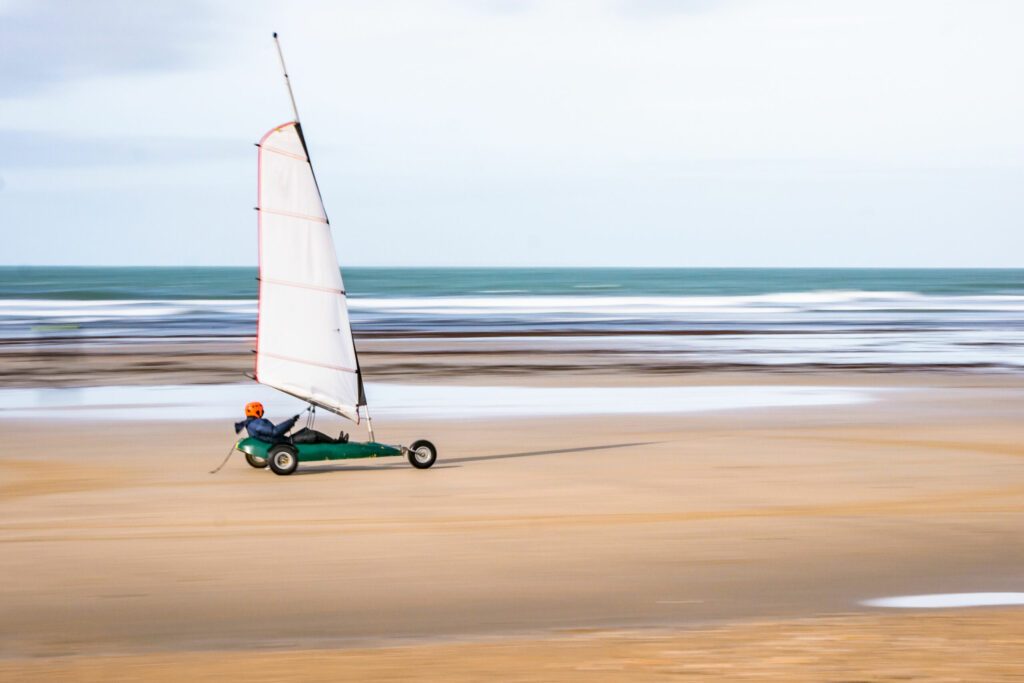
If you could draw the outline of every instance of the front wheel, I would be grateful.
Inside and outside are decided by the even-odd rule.
[[[259,469],[264,469],[268,466],[267,459],[259,456],[253,455],[249,453],[245,453],[245,457],[246,461],[251,467]]]
[[[437,456],[437,451],[435,447],[431,442],[424,440],[418,440],[409,447],[407,456],[409,461],[412,466],[418,469],[425,469],[429,468],[436,462]]]
[[[275,474],[284,476],[292,474],[298,468],[298,462],[297,451],[292,447],[285,445],[275,445],[268,452],[269,467]]]

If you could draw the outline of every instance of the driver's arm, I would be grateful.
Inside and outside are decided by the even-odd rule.
[[[273,435],[275,438],[279,438],[285,435],[294,425],[301,415],[296,415],[284,421],[273,428]]]

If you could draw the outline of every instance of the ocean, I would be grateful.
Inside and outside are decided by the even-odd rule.
[[[487,337],[521,339],[574,349],[610,349],[682,356],[695,365],[735,365],[900,368],[904,367],[975,368],[1014,371],[1024,370],[1024,269],[880,269],[348,268],[344,274],[356,337],[449,338]],[[255,268],[186,268],[0,267],[0,343],[17,346],[183,338],[248,339],[255,334],[257,281]]]

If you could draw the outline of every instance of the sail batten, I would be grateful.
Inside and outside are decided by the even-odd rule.
[[[327,219],[321,217],[309,215],[304,215],[286,211],[277,210],[266,208],[259,209],[265,212],[317,223],[329,224],[328,223]]]
[[[268,146],[268,145],[263,144],[259,147],[265,151],[266,151],[290,157],[302,161],[309,161],[306,156]]]
[[[260,278],[261,281],[270,284],[283,286],[309,289],[333,293],[342,296],[346,296],[347,294],[344,290],[320,286],[312,284],[279,280],[267,278]]]
[[[258,144],[259,297],[255,376],[257,381],[359,422],[359,406],[366,404],[348,313],[345,292],[331,231],[299,124],[293,121],[270,130]]]
[[[341,372],[354,373],[358,372],[357,368],[332,365],[316,361],[282,355],[263,351],[264,355],[277,359],[299,364],[315,366]]]

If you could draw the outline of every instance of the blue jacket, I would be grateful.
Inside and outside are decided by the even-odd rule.
[[[243,421],[235,423],[235,432],[238,433],[245,427],[249,436],[270,443],[276,443],[284,440],[284,436],[294,425],[300,416],[295,416],[276,425],[267,419],[250,417]]]

